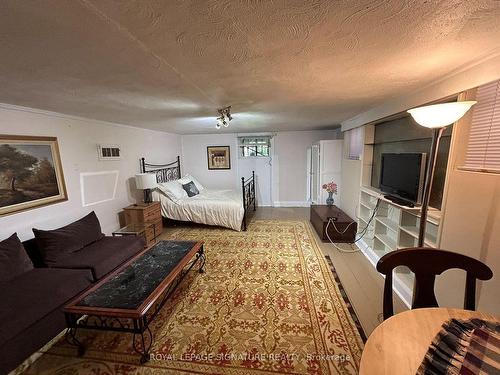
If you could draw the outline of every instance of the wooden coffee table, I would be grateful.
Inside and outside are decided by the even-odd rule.
[[[78,347],[78,354],[82,356],[86,348],[76,337],[77,329],[82,328],[133,333],[133,348],[140,356],[140,362],[143,363],[149,360],[149,353],[153,340],[153,335],[149,327],[150,322],[154,319],[172,293],[186,275],[196,263],[200,263],[199,268],[200,273],[204,272],[205,258],[203,247],[203,242],[183,241],[160,241],[155,245],[143,251],[113,272],[72,300],[63,308],[66,318],[67,325],[66,338],[68,342]],[[136,335],[140,335],[139,348],[136,342]]]

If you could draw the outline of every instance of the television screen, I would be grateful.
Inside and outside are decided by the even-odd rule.
[[[380,189],[384,192],[390,195],[412,203],[420,203],[425,169],[425,165],[426,153],[383,153],[382,157],[380,179]]]

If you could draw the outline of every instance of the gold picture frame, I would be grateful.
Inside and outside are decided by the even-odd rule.
[[[207,150],[208,170],[227,170],[231,169],[230,150],[230,146],[207,146]]]
[[[65,201],[68,199],[59,151],[57,137],[6,135],[0,135],[0,216],[7,215]]]

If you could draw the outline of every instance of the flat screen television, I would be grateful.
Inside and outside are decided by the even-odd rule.
[[[422,199],[422,195],[426,164],[426,153],[383,153],[381,159],[380,190],[389,195],[388,199],[395,198],[404,202],[402,203],[420,204]]]

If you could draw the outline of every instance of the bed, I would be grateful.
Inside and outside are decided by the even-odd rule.
[[[146,162],[145,158],[141,158],[141,173],[155,173],[158,186],[153,192],[153,200],[160,202],[162,216],[171,220],[183,222],[192,222],[202,224],[226,227],[238,231],[247,229],[247,220],[250,213],[256,210],[255,181],[255,172],[248,178],[241,177],[241,191],[233,190],[217,190],[204,188],[194,177],[188,175],[181,177],[180,156],[175,161],[167,164],[153,164]],[[191,197],[186,194],[173,196],[172,189],[176,189],[189,181],[193,182],[199,193]]]

